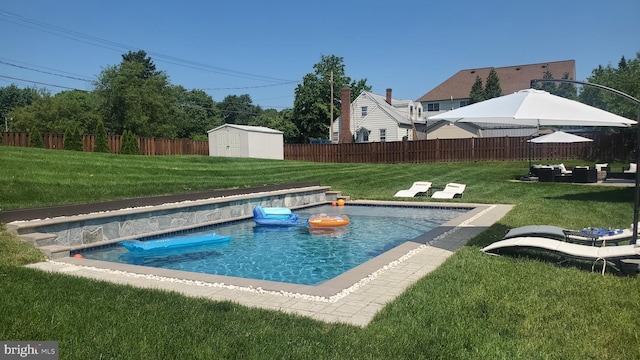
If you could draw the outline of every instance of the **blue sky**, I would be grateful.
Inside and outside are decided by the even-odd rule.
[[[91,90],[93,81],[104,68],[120,63],[122,54],[141,49],[149,54],[159,70],[166,71],[172,84],[204,90],[218,102],[228,95],[249,94],[256,105],[279,110],[293,106],[295,87],[325,54],[343,57],[347,77],[366,80],[375,93],[385,95],[385,88],[393,88],[393,98],[415,100],[462,69],[519,65],[572,59],[576,61],[577,80],[585,80],[598,65],[616,65],[621,57],[634,58],[640,50],[638,19],[640,2],[636,0],[613,0],[606,2],[593,0],[517,1],[512,0],[462,1],[372,0],[368,1],[332,0],[307,2],[303,0],[169,1],[114,0],[110,1],[64,0],[23,0],[0,3],[0,88],[14,83],[21,87],[32,86],[49,89],[53,93],[70,88]]]

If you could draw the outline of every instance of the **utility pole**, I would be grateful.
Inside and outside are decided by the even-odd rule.
[[[334,112],[334,108],[333,97],[334,97],[333,92],[333,72],[331,69],[330,78],[330,114],[330,127],[329,132],[330,130],[329,136],[329,140],[333,145],[333,129],[334,115],[333,117]]]

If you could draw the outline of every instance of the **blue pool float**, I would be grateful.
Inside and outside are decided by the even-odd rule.
[[[292,213],[290,209],[286,208],[273,207],[271,208],[264,208],[258,204],[253,210],[254,220],[258,225],[277,226],[291,226],[300,224],[298,215]]]
[[[126,248],[127,250],[132,251],[158,250],[179,248],[206,244],[230,241],[231,237],[218,235],[214,233],[202,235],[171,238],[145,241],[135,240],[122,241],[119,244]]]

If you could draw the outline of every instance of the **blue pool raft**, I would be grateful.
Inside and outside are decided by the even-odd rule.
[[[145,241],[135,240],[122,241],[119,244],[126,248],[127,250],[132,251],[158,250],[179,248],[206,244],[230,241],[231,237],[218,235],[214,233],[209,234],[193,236],[171,238]]]
[[[301,224],[299,221],[299,217],[297,214],[293,214],[290,209],[286,208],[276,207],[269,207],[265,208],[259,205],[258,205],[253,209],[254,220],[258,225],[277,226],[292,226]]]

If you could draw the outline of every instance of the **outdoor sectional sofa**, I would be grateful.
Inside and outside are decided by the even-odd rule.
[[[634,163],[629,163],[631,164],[627,167],[623,167],[620,172],[614,172],[608,171],[609,169],[607,168],[607,174],[606,178],[609,179],[635,179],[636,173],[636,164]]]
[[[562,182],[585,183],[593,183],[597,182],[597,169],[590,167],[576,167],[572,169],[566,169],[563,164],[558,165],[548,165],[550,166],[535,165],[530,168],[530,174],[538,178],[538,182]]]

